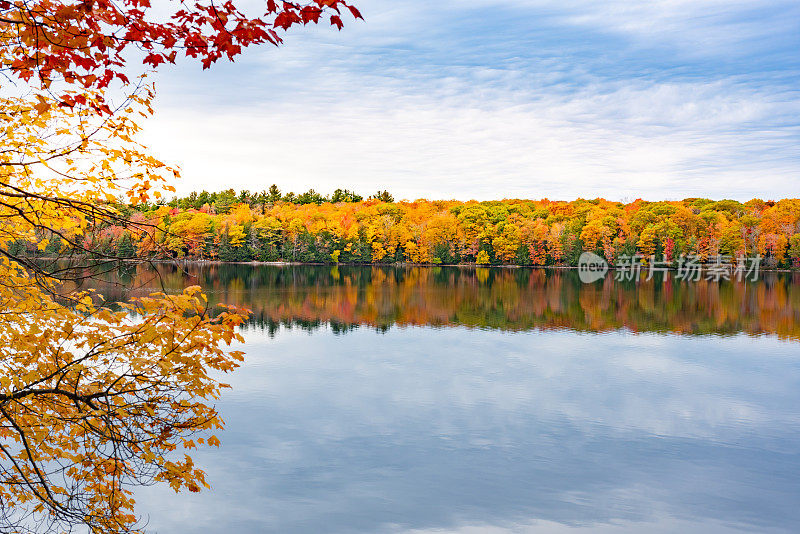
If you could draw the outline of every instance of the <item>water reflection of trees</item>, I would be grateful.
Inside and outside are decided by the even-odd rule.
[[[709,334],[772,334],[784,338],[800,338],[800,274],[767,273],[760,282],[712,281],[684,282],[658,276],[651,281],[619,282],[610,277],[593,284],[582,284],[573,270],[397,267],[224,265],[159,266],[157,274],[150,266],[125,267],[108,277],[109,285],[100,289],[111,299],[119,300],[161,289],[176,291],[196,283],[207,291],[210,301],[248,307],[253,311],[249,325],[273,333],[282,326],[312,330],[325,326],[343,334],[359,324],[384,329],[394,325],[460,326],[517,331],[537,329],[566,329],[578,331],[599,332],[624,328],[639,332],[669,332],[694,335]]]

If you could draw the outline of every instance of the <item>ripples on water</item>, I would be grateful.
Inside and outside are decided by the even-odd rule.
[[[656,281],[638,284],[607,281],[583,286],[570,271],[234,266],[189,268],[189,276],[164,266],[161,279],[169,291],[197,283],[209,289],[212,300],[248,306],[255,313],[245,333],[247,364],[227,379],[233,386],[219,406],[227,422],[222,448],[195,455],[208,470],[214,489],[195,496],[153,487],[139,492],[140,511],[149,514],[152,532],[699,532],[797,532],[800,524],[800,428],[800,281],[774,273],[756,284]],[[115,281],[140,289],[103,288],[119,300],[155,288],[150,271],[121,272]]]

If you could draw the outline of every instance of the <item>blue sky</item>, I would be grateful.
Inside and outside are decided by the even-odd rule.
[[[365,193],[387,188],[398,198],[543,198],[678,199],[693,196],[739,199],[797,197],[800,180],[800,5],[797,1],[689,0],[622,1],[478,0],[405,1],[365,0],[357,3],[367,21],[347,24],[342,32],[323,27],[290,32],[283,47],[252,49],[233,64],[220,64],[205,73],[194,63],[160,71],[156,78],[159,93],[156,117],[147,125],[145,140],[162,158],[182,166],[184,176],[178,192],[228,188],[261,190],[276,182],[284,191],[352,189]]]

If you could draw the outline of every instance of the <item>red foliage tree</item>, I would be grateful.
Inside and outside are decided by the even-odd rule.
[[[0,32],[15,45],[5,47],[13,56],[3,58],[3,64],[25,81],[38,81],[43,87],[50,87],[55,80],[86,89],[103,89],[114,80],[129,81],[125,68],[128,61],[125,51],[132,47],[144,52],[143,63],[155,67],[163,63],[174,63],[179,54],[198,59],[205,69],[223,57],[232,60],[248,46],[267,43],[278,45],[283,41],[278,31],[323,20],[340,29],[343,25],[342,12],[349,12],[354,18],[362,18],[358,9],[345,0],[314,0],[306,3],[266,0],[262,16],[249,16],[241,10],[240,1],[189,0],[170,2],[159,0],[157,10],[149,0],[0,0]],[[84,104],[80,95],[64,95],[63,99],[66,104]]]

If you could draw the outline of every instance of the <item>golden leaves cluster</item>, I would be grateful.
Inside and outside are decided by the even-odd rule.
[[[135,528],[133,487],[163,481],[176,490],[184,488],[194,491],[207,486],[204,474],[185,453],[177,460],[173,452],[200,444],[219,445],[218,439],[206,433],[222,426],[211,404],[224,388],[215,375],[234,369],[242,359],[241,351],[224,351],[223,346],[242,339],[234,330],[243,317],[229,310],[211,317],[206,300],[199,287],[189,287],[180,295],[157,294],[120,305],[115,310],[95,304],[103,301],[90,292],[73,294],[77,303],[67,308],[40,294],[35,308],[0,314],[0,344],[6,353],[0,364],[0,502],[6,523],[22,530],[33,523],[46,524],[48,531],[67,530],[71,524],[85,524],[94,532],[127,532]],[[32,305],[34,294],[22,302],[13,289],[4,284],[0,291],[4,311],[18,304]],[[0,264],[24,283],[26,275],[3,259]]]

